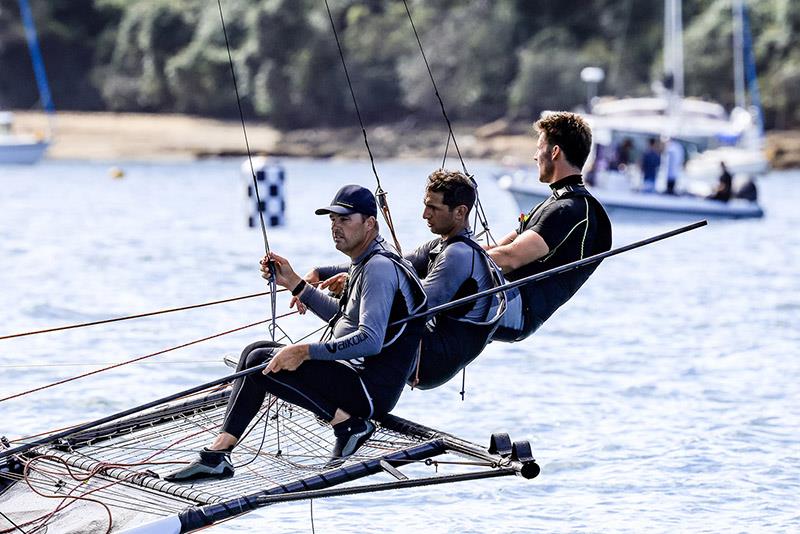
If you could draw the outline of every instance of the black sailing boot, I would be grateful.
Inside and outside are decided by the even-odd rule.
[[[219,479],[233,476],[234,472],[234,468],[230,460],[230,455],[231,449],[216,451],[205,448],[199,454],[199,458],[187,466],[164,477],[165,480],[172,482],[186,482],[207,479]]]
[[[372,435],[377,427],[369,420],[362,419],[358,417],[350,417],[350,418],[333,426],[334,434],[336,440],[331,453],[331,457],[325,467],[337,467],[343,463],[347,458],[355,453]]]

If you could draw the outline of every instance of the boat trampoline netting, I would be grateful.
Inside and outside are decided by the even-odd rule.
[[[329,487],[381,472],[381,460],[389,460],[397,468],[416,463],[432,475],[431,461],[425,466],[423,460],[449,452],[470,457],[469,450],[480,451],[477,445],[449,447],[436,431],[390,416],[381,423],[372,438],[341,466],[325,467],[334,441],[332,429],[310,412],[268,396],[254,421],[232,455],[236,476],[227,479],[178,484],[162,480],[165,475],[195,459],[197,453],[215,437],[223,421],[230,389],[223,387],[60,439],[55,443],[39,446],[18,457],[26,472],[0,472],[0,477],[14,483],[0,497],[0,532],[31,532],[104,532],[111,526],[113,532],[175,514],[194,506],[223,503],[242,496],[283,494]],[[485,468],[488,460],[478,457]]]

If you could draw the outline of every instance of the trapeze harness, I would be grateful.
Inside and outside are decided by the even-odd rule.
[[[405,385],[406,380],[416,363],[420,339],[423,333],[426,319],[422,317],[398,325],[387,327],[382,350],[378,354],[364,358],[362,364],[343,360],[343,364],[352,366],[359,371],[360,376],[370,394],[379,396],[379,402],[375,402],[375,414],[386,414],[394,407]],[[418,277],[396,253],[383,249],[375,249],[367,256],[352,273],[342,294],[339,313],[330,322],[331,328],[340,315],[344,313],[351,291],[363,274],[365,265],[378,254],[392,261],[397,269],[407,277],[414,300],[409,311],[402,292],[398,288],[393,299],[388,321],[389,325],[408,316],[424,311],[427,306],[427,298]]]
[[[580,208],[585,214],[584,219],[578,219],[561,242],[543,257],[506,274],[507,280],[514,281],[593,255],[610,250],[611,246],[611,223],[602,205],[590,194],[582,183],[580,174],[561,179],[561,184],[554,188],[551,196],[530,211],[520,222],[519,234],[534,227],[545,217],[548,207],[556,203],[577,209],[575,203],[582,200]],[[523,340],[532,334],[562,305],[569,300],[586,281],[600,262],[550,277],[540,281],[524,285],[519,288],[522,301],[522,330],[499,327],[493,336],[495,340],[512,342]],[[578,250],[574,257],[570,257],[568,246],[573,244]]]
[[[467,319],[466,317],[478,304],[478,300],[446,311],[429,320],[423,334],[418,369],[409,378],[408,383],[423,389],[430,389],[440,386],[452,378],[478,356],[488,344],[506,309],[506,297],[504,291],[493,296],[485,297],[491,301],[482,320]],[[492,280],[492,287],[497,287],[504,284],[505,280],[500,270],[484,249],[468,236],[456,235],[444,241],[429,253],[428,272],[432,271],[437,257],[448,247],[461,242],[473,249],[473,262],[469,277],[461,284],[451,299],[455,300],[478,293],[479,285],[475,273],[475,253],[483,262]]]
[[[377,354],[351,360],[307,360],[294,371],[283,371],[266,375],[257,373],[238,380],[234,383],[222,430],[239,438],[262,406],[266,393],[272,393],[283,400],[311,411],[325,420],[331,420],[338,407],[353,415],[365,418],[378,418],[386,414],[395,406],[405,385],[405,381],[416,362],[420,338],[424,329],[425,318],[419,318],[399,325],[387,327],[381,351]],[[367,255],[354,269],[339,302],[339,310],[329,322],[330,339],[333,327],[345,311],[351,292],[362,275],[367,262],[377,255],[385,256],[407,277],[414,302],[408,306],[400,288],[396,290],[389,315],[388,324],[425,310],[426,298],[419,280],[397,255],[385,250],[378,249]],[[269,341],[260,341],[247,346],[242,353],[238,367],[239,371],[259,365],[269,360],[282,345]]]

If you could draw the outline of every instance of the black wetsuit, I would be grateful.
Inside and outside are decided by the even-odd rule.
[[[605,211],[598,201],[584,188],[581,175],[572,175],[550,185],[553,194],[533,209],[520,221],[519,234],[532,230],[543,238],[549,249],[547,255],[506,274],[507,280],[514,281],[609,250],[611,246],[611,224]],[[533,333],[563,304],[570,299],[596,269],[600,262],[550,277],[538,282],[519,287],[522,300],[523,326],[521,330],[499,326],[492,339],[503,341],[520,341]]]
[[[304,362],[294,371],[282,371],[265,375],[258,373],[237,380],[234,384],[222,430],[239,438],[260,408],[267,392],[309,410],[326,420],[332,420],[338,407],[352,415],[364,418],[379,417],[389,412],[398,400],[417,357],[420,339],[424,326],[424,317],[397,327],[387,327],[391,323],[425,308],[425,297],[419,281],[410,265],[386,248],[380,236],[364,254],[352,263],[347,287],[341,299],[337,300],[308,285],[299,296],[308,307],[332,325],[332,337],[326,341],[310,345],[310,359]],[[238,369],[243,370],[263,363],[271,357],[280,345],[261,341],[246,347],[241,356]]]

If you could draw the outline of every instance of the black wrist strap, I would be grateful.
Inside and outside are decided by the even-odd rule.
[[[292,290],[291,293],[293,296],[297,296],[302,292],[305,287],[307,283],[305,280],[301,280]]]

